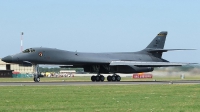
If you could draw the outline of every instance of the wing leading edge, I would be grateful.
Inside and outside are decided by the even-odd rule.
[[[196,63],[186,63],[172,62],[145,62],[131,61],[112,61],[110,64],[110,66],[123,65],[132,65],[140,67],[162,67],[177,66],[181,66],[185,65],[198,64]]]

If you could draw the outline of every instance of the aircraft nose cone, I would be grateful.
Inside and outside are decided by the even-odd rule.
[[[12,57],[11,56],[7,56],[1,59],[1,60],[5,62],[10,63],[12,62]]]

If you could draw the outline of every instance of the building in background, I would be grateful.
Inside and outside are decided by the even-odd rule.
[[[33,72],[33,66],[29,67],[28,65],[28,67],[24,66],[19,66],[19,64],[7,63],[6,63],[2,61],[1,60],[0,58],[0,68],[1,72],[3,70],[12,70],[14,72],[19,72],[21,74],[32,74]]]

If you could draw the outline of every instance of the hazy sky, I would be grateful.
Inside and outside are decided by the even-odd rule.
[[[198,0],[142,0],[66,0],[42,0],[38,1],[32,0],[0,0],[0,40],[1,44],[0,51],[0,57],[20,52],[20,35],[23,30],[24,34],[24,48],[37,47],[49,47],[72,51],[91,52],[129,52],[138,51],[146,47],[155,36],[161,31],[168,31],[168,35],[165,44],[165,48],[194,48],[198,50],[194,51],[176,51],[164,53],[163,58],[173,62],[196,62],[200,63],[199,54],[200,56],[200,5],[200,1]]]

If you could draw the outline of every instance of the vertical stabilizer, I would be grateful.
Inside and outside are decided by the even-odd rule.
[[[167,32],[165,31],[163,31],[159,33],[152,41],[146,48],[160,49],[163,49],[164,47],[167,34]]]
[[[167,34],[167,32],[165,31],[163,31],[159,33],[152,41],[146,48],[145,50],[152,49],[163,49],[164,47]],[[164,52],[155,51],[157,52],[151,52],[152,55],[156,57],[161,58],[162,57],[162,53]]]

